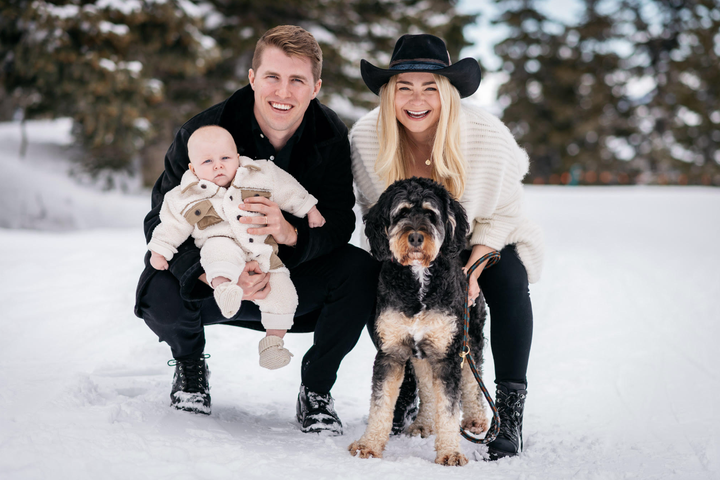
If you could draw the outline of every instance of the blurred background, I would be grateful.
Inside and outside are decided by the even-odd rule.
[[[364,86],[359,73],[360,58],[386,67],[396,39],[404,33],[432,33],[445,39],[453,61],[469,55],[478,59],[484,72],[482,87],[473,99],[503,119],[531,157],[531,171],[524,181],[534,184],[581,185],[720,185],[720,3],[716,0],[290,0],[275,2],[264,0],[1,0],[0,5],[0,122],[17,122],[22,138],[16,148],[21,159],[27,155],[26,121],[41,119],[69,119],[72,141],[65,147],[81,173],[102,181],[107,189],[117,188],[117,178],[133,178],[142,186],[152,185],[163,168],[162,160],[177,128],[189,118],[247,84],[247,73],[255,43],[262,33],[277,24],[297,24],[309,30],[318,40],[324,52],[323,85],[319,99],[337,111],[349,126],[378,100]]]

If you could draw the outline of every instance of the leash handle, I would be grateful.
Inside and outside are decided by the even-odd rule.
[[[468,270],[467,274],[467,278],[469,281],[470,276],[479,266],[481,264],[486,260],[489,260],[485,268],[489,268],[498,262],[501,258],[499,252],[493,251],[484,255],[473,264]]]
[[[464,310],[464,323],[463,344],[460,356],[462,357],[461,368],[462,369],[466,359],[481,390],[493,413],[493,419],[490,428],[483,438],[476,437],[461,427],[460,432],[464,438],[474,443],[481,444],[487,444],[495,440],[499,432],[500,424],[500,420],[498,411],[478,371],[468,345],[469,336],[468,332],[469,326],[469,306],[468,301],[470,276],[475,269],[486,260],[489,260],[485,268],[487,268],[497,263],[500,259],[500,255],[496,250],[483,256],[474,263],[468,270],[467,276],[468,284],[465,297]]]

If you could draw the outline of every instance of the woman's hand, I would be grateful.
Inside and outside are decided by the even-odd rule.
[[[480,289],[478,280],[487,263],[487,259],[474,270],[469,279],[468,304],[473,306],[480,293]],[[462,270],[467,276],[467,273],[474,263],[487,253],[494,252],[495,250],[486,246],[477,244],[473,246],[470,257],[466,265]]]
[[[257,212],[261,214],[260,216],[243,216],[239,219],[240,223],[259,225],[259,227],[248,228],[248,233],[252,235],[272,235],[277,243],[290,246],[294,246],[297,242],[297,235],[294,228],[290,223],[286,221],[280,209],[276,203],[264,197],[259,196],[246,198],[243,204],[238,205],[241,210]]]
[[[477,298],[478,298],[480,291],[478,280],[478,276],[475,275],[475,271],[471,276],[468,281],[469,285],[468,296],[468,305],[474,306]],[[466,272],[466,267],[462,270]]]

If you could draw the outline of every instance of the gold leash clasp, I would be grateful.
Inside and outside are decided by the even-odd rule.
[[[465,362],[465,357],[470,353],[469,348],[467,345],[463,347],[463,351],[458,355],[462,358],[461,366],[461,370],[464,366]]]

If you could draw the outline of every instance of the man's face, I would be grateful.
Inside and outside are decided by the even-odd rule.
[[[299,127],[309,103],[319,92],[321,85],[321,80],[314,82],[312,73],[311,62],[307,57],[289,56],[277,47],[267,47],[262,54],[260,65],[257,70],[249,69],[249,79],[255,97],[254,113],[259,125],[264,133],[270,137],[282,137],[289,138]]]

